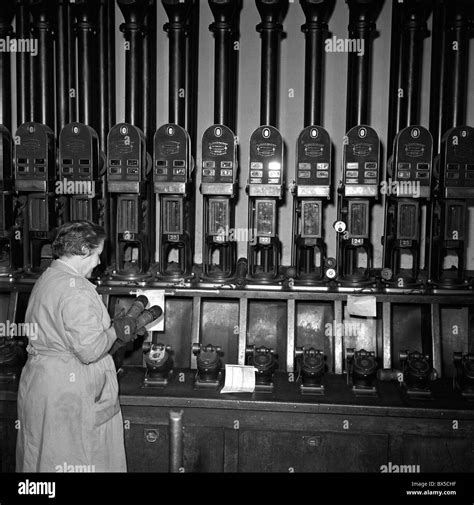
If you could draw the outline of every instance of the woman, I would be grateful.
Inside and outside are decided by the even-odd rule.
[[[107,311],[93,284],[88,279],[100,261],[99,257],[103,249],[105,236],[103,228],[87,221],[77,221],[61,226],[52,247],[55,260],[36,282],[31,294],[25,318],[25,323],[37,323],[37,338],[31,339],[27,348],[29,356],[21,375],[18,398],[19,427],[17,440],[16,469],[21,472],[95,471],[99,472],[126,471],[122,417],[118,397],[118,386],[113,358],[107,353],[118,336],[121,341],[133,340],[134,333],[133,321],[116,321],[113,328]]]

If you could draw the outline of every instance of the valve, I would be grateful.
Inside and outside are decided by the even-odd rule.
[[[303,379],[300,388],[302,394],[324,394],[324,385],[321,383],[326,369],[325,357],[323,351],[314,349],[313,347],[306,349],[303,347],[297,347],[295,351],[295,358],[298,364],[299,373]]]
[[[148,348],[144,345],[144,360],[147,370],[144,382],[145,386],[164,386],[169,382],[169,377],[173,370],[172,347],[161,343],[152,343]]]
[[[246,348],[247,361],[248,365],[256,367],[256,390],[267,391],[271,392],[273,389],[273,374],[278,366],[277,357],[278,357],[274,349],[263,346],[256,347],[252,345]]]
[[[222,363],[220,358],[223,354],[222,349],[218,346],[208,345],[204,346],[198,343],[194,343],[192,347],[192,353],[196,356],[197,374],[195,383],[196,387],[213,388],[217,387],[220,384]]]
[[[348,348],[346,351],[346,360],[347,380],[348,384],[352,384],[353,390],[356,396],[376,396],[376,391],[375,382],[378,365],[376,357],[374,352],[367,351],[363,349],[356,352],[353,348]]]

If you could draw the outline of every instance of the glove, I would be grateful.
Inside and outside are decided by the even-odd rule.
[[[126,315],[114,319],[114,327],[118,340],[124,344],[134,340],[136,337],[136,329],[137,331],[136,323],[136,319]]]

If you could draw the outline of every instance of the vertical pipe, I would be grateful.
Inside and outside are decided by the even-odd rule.
[[[4,124],[10,131],[12,127],[12,113],[11,104],[12,100],[11,91],[11,57],[10,52],[2,52],[0,54],[0,124]],[[12,23],[15,12],[15,5],[14,0],[8,0],[4,2],[0,11],[0,38],[5,39],[13,34]]]
[[[446,121],[445,117],[446,111],[445,106],[447,79],[446,54],[446,5],[445,0],[435,0],[433,11],[432,32],[432,42],[431,69],[437,69],[431,72],[430,89],[430,107],[429,128],[433,138],[433,152],[436,157],[439,151]]]
[[[348,131],[354,126],[368,123],[370,110],[369,107],[370,85],[371,53],[371,42],[372,34],[375,29],[375,25],[374,20],[377,14],[377,6],[375,1],[345,0],[349,7],[350,16],[348,29],[349,31],[349,39],[354,40],[360,40],[363,48],[362,56],[355,51],[348,52],[347,102],[346,111],[346,131]]]
[[[213,30],[214,31],[216,40],[215,45],[215,63],[214,86],[214,123],[229,126],[230,104],[229,99],[231,83],[229,79],[229,71],[231,67],[230,54],[229,48],[231,37],[231,28],[229,27],[218,29],[215,22]]]
[[[423,41],[426,31],[426,17],[423,9],[425,5],[421,4],[418,9],[414,9],[408,13],[408,18],[406,22],[405,34],[404,67],[407,73],[406,78],[406,88],[407,98],[406,102],[407,108],[406,126],[414,125],[419,123],[420,108],[421,70],[423,50]]]
[[[169,41],[169,122],[186,128],[186,105],[185,101],[186,95],[186,23],[193,5],[193,0],[184,0],[178,4],[171,0],[162,0],[163,5],[168,16],[169,22],[165,24],[164,29],[168,33]]]
[[[68,9],[68,20],[69,28],[67,38],[67,45],[70,56],[68,66],[69,97],[70,122],[78,121],[78,101],[77,78],[78,69],[77,68],[76,39],[74,27],[74,17],[72,5],[69,2]]]
[[[448,113],[446,117],[447,124],[444,124],[443,133],[450,128],[456,126],[464,125],[466,116],[467,89],[467,85],[469,53],[469,43],[471,23],[469,19],[468,6],[466,1],[459,0],[450,5],[448,12],[448,25],[449,29],[448,44],[447,48],[448,52],[448,60],[451,60],[449,65],[451,78],[448,84],[449,94],[446,105]]]
[[[16,83],[17,105],[17,125],[19,126],[31,118],[30,102],[28,90],[31,82],[30,69],[30,58],[28,53],[22,52],[16,53]],[[30,23],[30,15],[28,5],[28,0],[17,0],[15,16],[15,33],[18,38],[25,39],[29,37]]]
[[[169,122],[185,127],[185,107],[180,105],[182,101],[183,95],[179,96],[185,91],[185,67],[180,60],[180,56],[184,54],[185,48],[185,39],[184,30],[178,30],[174,27],[169,26],[168,30],[170,41],[169,56],[170,60],[169,71],[169,89],[170,93],[169,100]]]
[[[186,69],[186,101],[185,105],[186,115],[186,129],[190,135],[192,156],[196,159],[197,151],[196,152],[197,142],[197,113],[198,93],[199,53],[199,31],[200,1],[193,0],[191,8],[189,22],[189,35],[186,40],[186,57],[185,61]]]
[[[80,70],[78,73],[78,84],[79,122],[89,125],[97,131],[99,128],[99,115],[97,109],[99,104],[98,96],[101,88],[93,85],[100,71],[97,64],[98,60],[97,28],[96,24],[99,18],[99,10],[100,4],[95,0],[76,0],[75,7],[77,42],[78,67]]]
[[[116,57],[115,50],[115,0],[107,0],[107,34],[108,38],[107,45],[107,56],[108,60],[107,73],[108,103],[108,109],[109,117],[108,121],[109,129],[116,124],[116,96],[115,83],[116,79],[115,74],[116,67],[115,66]],[[106,148],[106,141],[104,138],[104,151]],[[109,135],[107,130],[105,136]]]
[[[71,86],[70,77],[70,66],[71,60],[74,61],[75,57],[74,45],[70,45],[71,41],[71,20],[69,4],[67,0],[59,0],[57,22],[56,70],[56,127],[57,129],[55,133],[56,138],[63,127],[71,121],[70,96],[70,90]]]
[[[403,99],[400,104],[398,131],[408,126],[418,124],[419,120],[420,110],[421,70],[423,51],[423,40],[427,32],[427,28],[426,21],[429,14],[429,0],[413,0],[403,3],[400,14],[401,24],[401,51],[399,56],[398,69],[401,82],[399,89]]]
[[[239,53],[238,49],[240,42],[239,14],[242,7],[242,0],[236,0],[236,15],[234,16],[234,20],[232,36],[232,45],[231,50],[233,53],[232,60],[232,64],[230,72],[230,77],[231,87],[230,94],[231,98],[230,105],[230,113],[229,126],[233,132],[237,131],[237,121],[238,99],[238,86],[239,64]]]
[[[278,86],[277,77],[279,58],[279,50],[278,46],[279,38],[279,33],[275,30],[262,30],[262,46],[261,91],[261,103],[260,120],[261,124],[268,125],[277,126],[278,104]]]
[[[173,473],[179,472],[181,468],[183,468],[184,445],[183,441],[184,437],[183,430],[183,410],[178,411],[169,411],[169,471]]]
[[[305,94],[304,107],[305,111],[304,120],[304,126],[315,125],[320,125],[322,116],[321,109],[322,102],[321,98],[322,94],[322,70],[323,60],[322,41],[324,40],[323,31],[327,26],[319,26],[311,31],[309,22],[307,23],[304,30],[306,34],[305,49]]]
[[[401,123],[406,124],[406,118],[401,116],[404,112],[402,105],[404,100],[400,93],[403,85],[402,76],[402,70],[403,62],[400,56],[402,43],[401,30],[401,20],[402,4],[392,1],[391,43],[390,56],[389,98],[388,122],[387,145],[387,159],[391,156],[393,148],[393,143],[396,135],[401,128]]]
[[[54,98],[53,89],[54,91],[54,59],[52,56],[54,53],[53,32],[54,28],[53,20],[53,16],[56,12],[53,3],[47,0],[31,0],[31,11],[33,18],[33,37],[37,39],[38,43],[38,54],[35,56],[31,55],[32,65],[32,71],[31,82],[33,87],[32,91],[33,109],[33,120],[48,126],[54,131],[55,127]]]
[[[144,133],[147,140],[148,152],[153,152],[153,138],[156,128],[156,5],[155,0],[149,0],[146,17],[146,26],[145,35],[143,43],[143,59],[144,63],[143,74],[143,82],[146,84],[143,86],[142,105],[143,115]]]
[[[302,31],[305,35],[305,48],[304,109],[304,126],[316,125],[320,125],[322,121],[322,88],[324,56],[323,46],[328,30],[327,20],[330,9],[334,6],[332,1],[324,1],[317,3],[312,2],[308,0],[299,0],[306,17],[306,23],[301,27]]]
[[[111,105],[110,101],[109,66],[113,63],[109,61],[109,31],[108,18],[112,15],[114,8],[114,4],[109,0],[100,0],[99,13],[98,48],[99,46],[98,57],[99,87],[99,95],[100,97],[98,111],[98,121],[99,127],[98,131],[101,148],[105,151],[108,133],[111,127],[109,109]]]
[[[261,17],[261,23],[257,25],[257,31],[261,33],[262,42],[261,49],[261,84],[260,95],[261,99],[260,110],[260,124],[277,127],[278,107],[278,89],[280,40],[283,27],[281,23],[284,11],[287,7],[287,1],[283,0],[276,0],[270,1],[260,0],[256,0],[257,7]]]
[[[98,132],[101,150],[106,154],[107,148],[107,139],[109,131],[115,123],[115,5],[115,0],[100,0],[99,13],[98,56],[99,74],[99,100],[98,115],[99,127]],[[112,236],[112,231],[110,219],[110,212],[112,208],[109,197],[106,190],[107,186],[107,178],[105,173],[101,174],[102,182],[102,200],[104,204],[102,220],[107,236]],[[113,246],[107,241],[104,253],[104,258],[110,259],[111,253]]]
[[[214,124],[221,124],[231,127],[232,107],[234,101],[232,97],[233,85],[232,79],[233,59],[235,54],[232,45],[234,26],[234,18],[237,6],[236,3],[229,0],[222,2],[217,2],[214,0],[209,0],[209,4],[214,17],[214,21],[209,28],[214,34],[215,40],[214,81]]]
[[[143,86],[143,35],[144,21],[148,0],[139,0],[133,1],[121,0],[117,0],[125,21],[120,27],[126,41],[125,74],[125,122],[129,123],[139,128],[144,131],[142,102]]]

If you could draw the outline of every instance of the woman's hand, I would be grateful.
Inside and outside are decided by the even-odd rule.
[[[114,323],[113,324],[118,340],[125,344],[132,341],[136,338],[136,319],[126,315],[120,316],[114,319]]]

